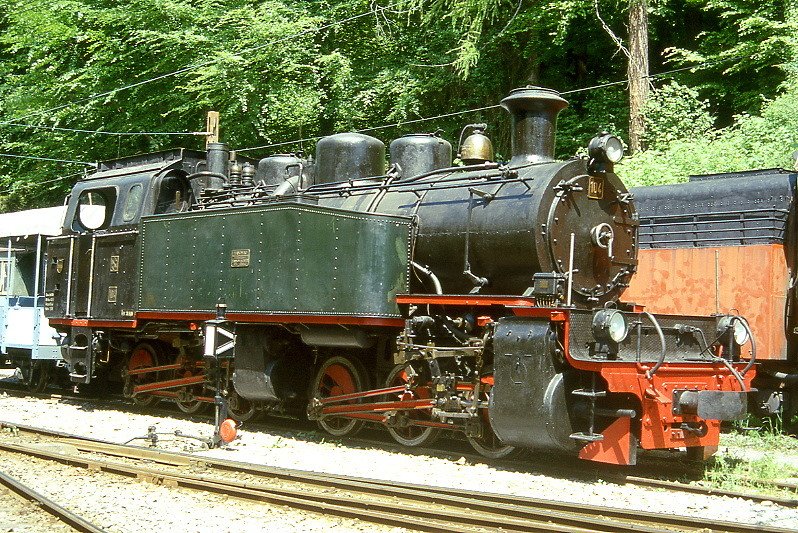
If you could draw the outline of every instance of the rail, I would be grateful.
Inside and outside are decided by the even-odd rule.
[[[453,452],[475,463],[488,463],[501,467],[515,469],[531,469],[544,475],[590,480],[596,478],[611,482],[711,496],[721,496],[758,502],[770,502],[787,508],[798,508],[798,499],[794,497],[726,489],[709,485],[688,483],[673,480],[687,478],[701,479],[703,470],[698,475],[692,466],[668,460],[661,469],[640,464],[634,468],[634,475],[582,463],[577,467],[565,467],[551,457],[545,455],[540,459],[522,459],[488,460],[468,449],[458,447],[459,442],[451,441],[444,446],[407,448],[387,439],[359,436],[346,439],[349,444],[374,446],[406,454],[450,458]],[[212,416],[183,414],[167,407],[138,407],[122,397],[99,400],[68,394],[38,393],[3,384],[2,390],[8,395],[84,402],[89,401],[113,404],[113,408],[124,412],[156,414],[172,417],[184,417],[190,420],[205,418],[212,420]],[[307,431],[307,426],[301,422],[277,419],[272,419],[269,424],[248,422],[247,427],[254,431]],[[773,491],[783,491],[798,494],[798,484],[787,481],[744,478],[740,477],[738,481]],[[44,435],[54,437],[70,437],[65,433],[37,428],[31,429]],[[0,427],[27,429],[24,425],[0,421]],[[212,460],[213,464],[224,465],[225,461]],[[198,457],[185,455],[195,461]],[[201,458],[204,463],[208,463],[208,458]],[[83,439],[88,443],[92,439]]]
[[[703,531],[708,529],[745,533],[753,532],[774,533],[780,529],[756,525],[704,520],[688,517],[482,492],[453,488],[439,487],[267,467],[119,444],[17,426],[19,442],[9,437],[0,440],[0,449],[118,475],[133,476],[196,490],[226,494],[238,498],[268,502],[316,512],[356,518],[370,522],[411,528],[423,531],[455,531],[500,530],[544,532],[616,531],[620,532]],[[67,454],[25,444],[26,436],[31,443],[45,437],[69,444],[79,451]]]
[[[105,533],[104,530],[87,521],[78,515],[62,507],[45,496],[4,473],[0,471],[0,484],[24,499],[30,501],[72,528],[82,533]]]

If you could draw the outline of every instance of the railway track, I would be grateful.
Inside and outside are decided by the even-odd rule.
[[[474,452],[464,443],[454,440],[447,440],[434,447],[404,447],[387,438],[379,431],[367,432],[367,436],[346,437],[342,442],[356,446],[374,446],[400,453],[446,458],[456,455],[476,464],[483,463],[514,469],[526,467],[539,474],[589,481],[602,481],[711,496],[723,496],[731,498],[740,498],[756,502],[771,502],[788,508],[798,508],[798,484],[776,480],[758,480],[740,479],[772,493],[745,492],[720,488],[709,485],[689,483],[678,479],[689,479],[700,480],[702,473],[693,466],[669,461],[665,465],[652,461],[646,461],[634,467],[634,474],[623,468],[588,465],[580,461],[578,465],[555,457],[489,460]],[[135,405],[120,396],[112,399],[97,399],[71,394],[34,393],[20,388],[3,388],[5,392],[16,395],[50,399],[62,399],[84,402],[88,401],[111,402],[115,409],[126,409],[130,412],[153,413],[187,420],[206,419],[212,422],[213,416],[183,413],[174,408],[151,406],[147,407]],[[315,427],[301,421],[288,419],[274,419],[267,423],[249,422],[244,426],[254,430],[295,432],[299,431],[306,432]]]
[[[45,511],[73,529],[81,533],[105,533],[105,531],[76,514],[59,505],[47,497],[8,475],[0,471],[0,486],[4,487],[18,496]]]
[[[299,509],[423,531],[457,531],[594,532],[726,531],[737,533],[775,533],[781,529],[719,521],[704,521],[693,518],[464,490],[267,467],[114,443],[28,427],[2,424],[13,429],[14,436],[0,439],[0,450],[122,476],[135,477],[162,484],[224,494],[234,497],[283,505]],[[63,449],[72,449],[75,453],[65,453]]]
[[[463,441],[448,438],[432,447],[421,447],[409,448],[398,444],[377,428],[342,440],[345,444],[359,446],[370,445],[404,454],[448,458],[457,455],[474,464],[484,463],[516,470],[527,467],[533,472],[558,477],[566,477],[587,481],[599,480],[710,496],[725,496],[731,498],[741,498],[756,502],[771,502],[785,507],[798,508],[798,484],[779,480],[739,478],[739,481],[765,492],[730,490],[700,483],[703,477],[703,465],[675,461],[670,458],[664,462],[646,456],[629,472],[630,468],[611,465],[587,464],[581,461],[576,466],[560,457],[539,454],[532,458],[520,456],[509,459],[490,460],[476,453]],[[164,416],[186,420],[204,419],[213,422],[213,415],[198,413],[190,414],[182,412],[169,402],[162,402],[153,406],[136,405],[120,394],[109,397],[94,398],[72,393],[33,392],[16,383],[0,380],[0,390],[16,396],[84,402],[93,401],[108,403],[115,409],[135,413],[158,414]],[[268,423],[252,421],[245,424],[246,429],[285,432],[289,435],[315,433],[316,426],[305,421],[287,418],[270,418]],[[699,482],[698,484],[681,481],[687,479]],[[326,440],[335,439],[323,434]]]
[[[460,456],[475,464],[484,463],[515,470],[528,468],[530,472],[561,478],[567,478],[585,481],[602,481],[619,484],[628,484],[644,487],[711,496],[721,496],[744,499],[756,502],[770,502],[789,508],[798,508],[798,484],[776,480],[750,479],[740,479],[763,489],[775,490],[788,495],[738,491],[680,481],[674,478],[682,479],[693,478],[700,481],[700,473],[688,466],[682,467],[673,465],[643,464],[632,467],[636,473],[631,473],[619,468],[602,468],[582,463],[574,465],[573,462],[563,462],[561,458],[552,457],[529,459],[499,460],[488,460],[477,454],[471,453],[460,447],[448,450],[440,448],[407,448],[371,439],[353,438],[352,442],[362,444],[368,443],[410,454],[444,457]]]

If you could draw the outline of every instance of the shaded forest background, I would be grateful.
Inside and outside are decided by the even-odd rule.
[[[405,125],[417,119],[494,105],[514,87],[533,84],[559,89],[571,103],[559,120],[558,156],[577,154],[598,131],[607,130],[628,138],[627,59],[609,33],[626,40],[629,0],[394,0],[265,1],[227,0],[0,0],[0,211],[58,204],[85,168],[82,164],[10,157],[16,155],[87,162],[178,146],[202,149],[205,138],[185,133],[202,131],[207,110],[221,112],[222,138],[236,148],[270,146],[246,152],[250,157],[313,148],[313,142],[283,144],[293,140],[399,123],[368,132],[387,142],[407,132],[440,130],[455,146],[463,124],[486,121],[500,157],[509,155],[508,122],[502,110],[494,108]],[[617,171],[628,184],[668,183],[696,173],[794,165],[792,153],[798,150],[798,10],[793,0],[648,0],[652,94],[646,110],[646,149],[628,158]]]

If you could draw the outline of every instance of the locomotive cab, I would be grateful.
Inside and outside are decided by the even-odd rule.
[[[194,201],[192,188],[188,176],[204,163],[204,154],[181,149],[100,163],[96,172],[75,185],[67,203],[62,235],[47,240],[50,266],[46,279],[47,295],[46,317],[64,334],[62,349],[73,382],[85,384],[109,369],[101,361],[108,361],[107,347],[97,323],[112,327],[127,327],[134,323],[136,292],[138,288],[138,224],[143,216],[186,211]]]
[[[89,233],[105,231],[119,231],[127,227],[136,225],[142,216],[186,211],[193,202],[193,193],[185,173],[181,170],[170,169],[152,174],[134,167],[129,174],[120,176],[118,172],[108,173],[100,171],[75,186],[68,204],[65,230],[77,233]]]

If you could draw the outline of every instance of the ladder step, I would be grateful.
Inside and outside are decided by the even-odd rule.
[[[604,440],[604,435],[600,434],[588,434],[580,432],[576,433],[570,434],[570,438],[575,440],[587,442],[596,442]]]
[[[601,391],[581,389],[575,389],[570,393],[577,396],[590,397],[596,398],[599,397],[605,397],[607,393],[606,391]]]

